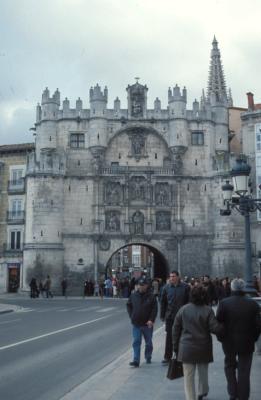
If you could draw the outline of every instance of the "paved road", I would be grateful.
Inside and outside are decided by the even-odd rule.
[[[0,315],[0,398],[16,400],[57,400],[74,387],[82,382],[113,360],[129,348],[131,343],[130,326],[125,307],[125,300],[108,300],[92,299],[88,300],[58,299],[20,299],[13,300],[9,298],[7,302],[23,306],[23,311]]]

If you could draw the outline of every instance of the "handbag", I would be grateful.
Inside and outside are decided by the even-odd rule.
[[[167,374],[167,378],[171,380],[177,379],[184,376],[182,362],[178,361],[176,358],[172,358],[169,363]]]

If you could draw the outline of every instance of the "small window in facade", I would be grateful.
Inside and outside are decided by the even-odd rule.
[[[204,145],[204,133],[201,131],[193,131],[191,134],[191,144],[194,145]]]
[[[85,143],[85,139],[84,134],[80,133],[72,133],[70,136],[70,147],[73,148],[84,148]]]
[[[21,232],[19,231],[11,231],[10,242],[10,248],[13,250],[17,250],[21,249]]]

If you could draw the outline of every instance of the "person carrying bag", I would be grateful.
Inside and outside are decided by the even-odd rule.
[[[184,381],[184,385],[186,400],[203,400],[203,397],[207,396],[209,390],[208,381],[208,364],[213,361],[212,338],[210,333],[219,334],[223,333],[223,325],[218,322],[211,307],[207,305],[208,299],[207,291],[203,286],[199,285],[194,287],[191,291],[190,302],[179,310],[176,316],[173,327],[173,349],[177,356],[177,360],[183,363]],[[198,394],[196,397],[195,380],[195,373],[197,369],[198,375]]]
[[[179,362],[175,357],[170,360],[167,373],[167,378],[171,380],[174,380],[180,378],[184,376],[182,363],[180,362]]]

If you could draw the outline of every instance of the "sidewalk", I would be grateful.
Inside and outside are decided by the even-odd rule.
[[[169,381],[166,377],[167,367],[161,365],[161,361],[164,349],[164,341],[165,335],[164,328],[160,327],[154,334],[154,351],[152,364],[148,365],[142,360],[140,368],[131,368],[128,364],[132,359],[132,351],[130,350],[85,381],[59,400],[145,400],[185,400],[183,385],[183,378],[173,381]],[[226,383],[223,368],[223,354],[221,344],[214,339],[214,363],[210,363],[209,376],[209,380],[210,392],[206,399],[213,400],[224,400],[228,399],[226,388]],[[260,378],[261,366],[261,356],[254,354],[251,376],[251,400],[259,400],[261,391],[261,382]]]

